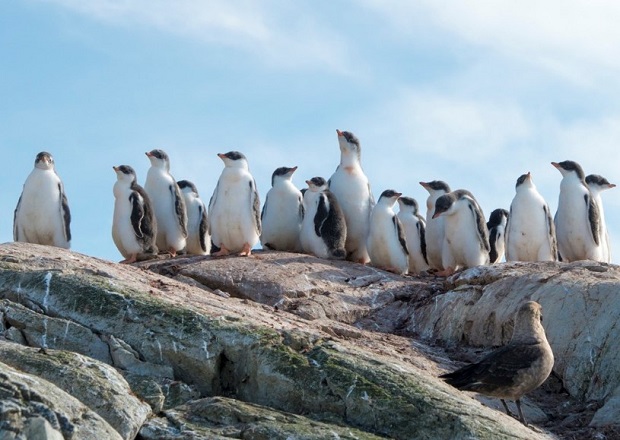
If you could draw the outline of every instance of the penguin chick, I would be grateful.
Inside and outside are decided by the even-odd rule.
[[[224,163],[224,168],[218,180],[216,187],[209,203],[209,229],[213,243],[219,250],[211,255],[222,256],[237,252],[242,256],[250,256],[253,246],[258,243],[261,232],[260,207],[260,201],[255,181],[250,171],[246,157],[238,151],[231,151],[225,154],[221,153],[217,155]]]
[[[436,200],[434,218],[445,216],[445,235],[442,250],[442,264],[445,270],[437,274],[444,277],[450,275],[460,268],[468,268],[489,263],[489,255],[490,249],[487,230],[484,220],[484,215],[474,196],[467,190],[456,190],[440,197]]]
[[[321,258],[332,259],[344,259],[346,255],[345,247],[347,231],[345,218],[336,198],[327,188],[327,182],[321,177],[315,177],[306,181],[308,186],[303,199],[305,215],[303,219],[300,238],[303,251]]]
[[[616,187],[616,185],[611,183],[605,178],[599,175],[592,174],[587,176],[585,180],[599,208],[601,233],[603,250],[603,261],[610,263],[611,261],[611,252],[608,231],[606,224],[603,205],[600,192]]]
[[[55,169],[55,163],[51,154],[47,152],[39,152],[35,158],[34,168],[25,181],[23,189],[14,212],[14,222],[13,229],[14,241],[54,246],[69,249],[71,240],[71,233],[70,229],[71,215],[63,184]]]
[[[393,210],[393,206],[402,194],[390,189],[383,192],[380,197],[371,214],[369,233],[367,240],[367,249],[373,266],[402,275],[406,274],[409,268],[408,255],[409,254],[403,228],[400,221]]]
[[[427,255],[428,262],[431,269],[436,271],[440,271],[444,269],[442,262],[442,250],[445,233],[445,218],[441,217],[433,218],[436,200],[443,195],[451,191],[447,183],[437,180],[427,182],[419,182],[429,193],[426,203],[427,210],[426,213],[426,227],[425,232]]]
[[[498,208],[491,212],[487,226],[489,234],[489,239],[490,251],[489,255],[491,264],[499,262],[504,257],[505,249],[505,231],[509,215],[508,211],[504,209]]]
[[[347,239],[346,243],[347,259],[363,264],[368,263],[369,258],[366,246],[366,240],[369,228],[371,211],[375,204],[368,179],[362,170],[361,161],[361,146],[358,138],[352,132],[336,130],[341,156],[339,165],[328,183],[329,189],[337,199],[345,217],[347,228]]]
[[[125,165],[112,167],[117,174],[117,180],[113,187],[113,191],[115,199],[112,232],[113,241],[124,258],[121,263],[134,263],[140,254],[149,253],[157,253],[155,242],[157,231],[157,225],[150,199],[146,192],[137,182],[136,173],[132,167]]]
[[[558,169],[562,175],[558,205],[555,217],[555,223],[559,254],[561,255],[562,261],[569,262],[580,260],[604,261],[603,240],[601,234],[601,227],[600,210],[596,200],[592,195],[585,181],[585,175],[580,165],[573,161],[565,161],[558,163],[552,161],[552,165]]]
[[[146,153],[151,165],[148,171],[144,188],[150,198],[158,224],[156,241],[158,249],[166,251],[173,257],[186,246],[187,232],[187,217],[184,199],[176,182],[170,172],[170,161],[168,156],[162,149],[155,149]]]
[[[557,261],[557,245],[555,231],[555,227],[548,204],[536,189],[530,172],[517,178],[516,187],[516,193],[511,203],[510,212],[506,229],[506,261]]]
[[[512,338],[509,344],[494,351],[477,363],[467,365],[451,373],[444,374],[439,376],[449,384],[460,390],[477,392],[489,396],[500,398],[507,414],[512,416],[504,399],[510,399],[515,401],[518,409],[520,421],[527,426],[521,407],[520,400],[522,396],[537,388],[547,379],[551,372],[554,364],[554,358],[552,350],[547,340],[542,323],[542,307],[534,301],[528,301],[520,307],[516,316]]]
[[[195,185],[191,182],[187,180],[182,180],[177,183],[183,197],[187,214],[187,226],[186,253],[192,255],[209,255],[211,248],[211,238],[208,232],[208,227],[207,210],[204,203],[201,199]]]
[[[297,170],[296,166],[292,168],[280,167],[274,171],[272,177],[272,188],[268,191],[261,215],[262,233],[260,238],[263,248],[281,251],[297,252],[301,251],[300,237],[301,225],[304,213],[302,192],[292,183],[292,175]]]
[[[404,229],[407,246],[409,253],[409,273],[416,274],[429,270],[427,255],[425,236],[425,221],[418,211],[418,202],[413,198],[401,196],[397,200],[399,204],[399,211],[397,215]]]

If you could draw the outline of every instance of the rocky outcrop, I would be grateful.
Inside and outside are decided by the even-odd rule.
[[[618,420],[618,370],[611,344],[616,331],[614,288],[620,287],[617,266],[589,263],[508,264],[473,269],[450,278],[402,277],[348,262],[323,260],[303,255],[260,251],[249,258],[225,258],[197,257],[144,261],[130,268],[59,249],[23,244],[0,245],[0,330],[8,342],[0,342],[0,361],[39,381],[56,384],[122,438],[186,438],[494,438],[543,438],[549,435],[537,427],[527,428],[501,412],[490,409],[437,379],[438,374],[456,367],[434,343],[453,349],[465,345],[489,348],[505,343],[511,335],[514,312],[528,298],[543,304],[544,324],[556,358],[555,372],[575,400],[595,400],[600,407],[591,424],[608,428]],[[528,420],[546,421],[551,409],[526,398]],[[37,420],[35,425],[67,437],[58,424]],[[553,429],[553,413],[544,426]],[[480,399],[495,405],[496,399]]]

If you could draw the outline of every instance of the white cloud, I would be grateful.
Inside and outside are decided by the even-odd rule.
[[[269,1],[259,2],[248,0],[237,1],[165,0],[42,0],[82,14],[109,25],[152,29],[197,40],[203,43],[221,45],[228,48],[241,50],[245,53],[256,57],[266,64],[274,64],[279,67],[327,70],[341,74],[352,74],[347,46],[341,37],[320,25],[319,20],[313,18],[312,10],[296,3],[284,4]]]

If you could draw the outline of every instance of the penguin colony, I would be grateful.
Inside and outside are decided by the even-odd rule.
[[[461,269],[507,261],[573,261],[586,259],[603,262],[611,262],[611,252],[601,193],[616,186],[600,175],[586,175],[580,165],[573,161],[551,162],[562,175],[557,212],[553,217],[546,202],[537,190],[531,173],[522,174],[516,181],[516,193],[508,210],[494,209],[486,223],[484,213],[473,194],[463,189],[452,190],[445,181],[419,182],[428,192],[425,217],[420,213],[417,201],[392,189],[386,189],[376,203],[369,182],[362,168],[360,141],[352,132],[336,130],[340,156],[339,164],[329,180],[316,176],[306,180],[307,188],[299,190],[292,181],[298,167],[280,167],[273,171],[271,188],[261,209],[257,187],[246,157],[238,151],[217,154],[224,166],[208,205],[203,202],[195,185],[187,180],[176,181],[171,174],[171,161],[165,151],[158,148],[145,153],[150,163],[144,186],[140,186],[134,169],[127,165],[114,166],[117,180],[113,187],[114,207],[112,238],[126,264],[160,253],[170,254],[225,256],[232,253],[248,257],[259,242],[265,250],[301,252],[329,259],[346,259],[401,274],[433,274],[446,277]],[[36,156],[34,168],[26,180],[14,214],[14,240],[69,248],[71,240],[69,204],[51,153],[41,152]]]

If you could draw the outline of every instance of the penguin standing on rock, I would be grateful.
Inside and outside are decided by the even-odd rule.
[[[274,171],[272,177],[272,187],[267,194],[261,215],[262,233],[260,238],[263,248],[280,251],[301,252],[300,236],[301,226],[304,213],[302,192],[292,183],[292,175],[297,170],[296,166],[292,168],[280,167]]]
[[[445,235],[442,250],[442,264],[445,270],[437,274],[441,276],[449,276],[459,269],[488,264],[490,249],[487,228],[484,219],[484,215],[474,196],[467,190],[456,190],[440,197],[436,200],[434,218],[445,216]]]
[[[368,234],[371,211],[375,204],[368,179],[361,168],[361,149],[359,140],[352,132],[336,130],[341,154],[340,163],[336,170],[329,180],[329,189],[337,198],[345,217],[347,228],[347,236],[346,247],[348,260],[364,264],[368,263],[369,258],[366,246],[366,239]]]
[[[181,191],[185,203],[187,215],[187,226],[186,253],[192,255],[209,255],[211,248],[211,239],[208,230],[208,226],[207,211],[204,203],[201,199],[195,185],[191,182],[187,180],[182,180],[177,183]]]
[[[553,166],[557,168],[563,176],[560,186],[560,191],[555,220],[556,231],[559,253],[563,261],[568,262],[583,260],[605,261],[603,239],[601,232],[601,225],[600,210],[596,200],[592,195],[585,181],[585,175],[580,165],[573,161],[565,161],[558,163],[552,162]]]
[[[487,225],[487,228],[489,233],[490,257],[490,263],[493,264],[501,261],[504,256],[505,250],[505,231],[509,215],[508,211],[504,209],[498,208],[491,212]]]
[[[508,221],[506,228],[506,261],[557,261],[557,245],[555,231],[555,227],[548,204],[536,189],[530,172],[517,178],[516,187],[516,193],[511,203]]]
[[[133,168],[125,165],[113,167],[117,177],[117,181],[114,185],[113,191],[115,198],[112,232],[114,242],[124,259],[121,263],[134,263],[140,254],[151,253],[157,254],[155,242],[157,231],[157,225],[153,209],[149,198],[146,192],[137,182],[136,174]]]
[[[209,229],[213,243],[219,250],[211,255],[222,256],[237,252],[242,256],[250,256],[253,246],[257,244],[261,233],[260,202],[255,180],[250,172],[246,157],[238,151],[231,151],[225,154],[221,153],[217,155],[224,163],[224,168],[219,178],[209,204]]]
[[[383,192],[380,197],[371,214],[369,233],[367,241],[367,249],[373,266],[402,275],[407,274],[409,266],[408,257],[409,254],[403,228],[398,218],[394,212],[393,207],[397,200],[402,194],[390,189]]]
[[[409,253],[409,274],[417,274],[429,270],[426,247],[425,234],[425,223],[424,219],[418,212],[418,204],[416,200],[409,197],[402,196],[397,199],[399,206],[399,211],[397,215],[404,229],[407,246]]]
[[[600,192],[616,187],[616,185],[611,183],[605,178],[599,175],[592,174],[587,176],[585,180],[599,208],[601,222],[600,223],[603,251],[603,261],[609,263],[611,262],[611,252],[608,231],[606,225],[603,206]]]
[[[15,241],[54,246],[69,249],[71,240],[71,234],[70,227],[71,217],[67,199],[62,181],[56,172],[54,160],[51,154],[47,152],[40,152],[35,159],[34,168],[24,183],[23,190],[14,212],[14,223],[13,232]]]
[[[426,201],[426,228],[425,233],[428,263],[431,269],[436,271],[440,271],[444,269],[442,262],[442,251],[445,233],[445,218],[441,217],[433,218],[435,210],[435,203],[438,198],[452,191],[446,182],[435,180],[428,182],[419,182],[430,194]]]
[[[327,188],[327,182],[321,177],[315,177],[306,181],[308,188],[304,193],[304,218],[303,218],[300,238],[303,251],[324,259],[344,259],[346,255],[345,247],[347,232],[346,221],[337,199]]]
[[[150,159],[151,166],[148,171],[144,188],[151,200],[158,224],[157,233],[157,247],[164,252],[169,252],[172,257],[186,247],[187,231],[187,217],[184,199],[176,182],[170,173],[170,161],[168,156],[162,149],[155,149],[144,154]]]

